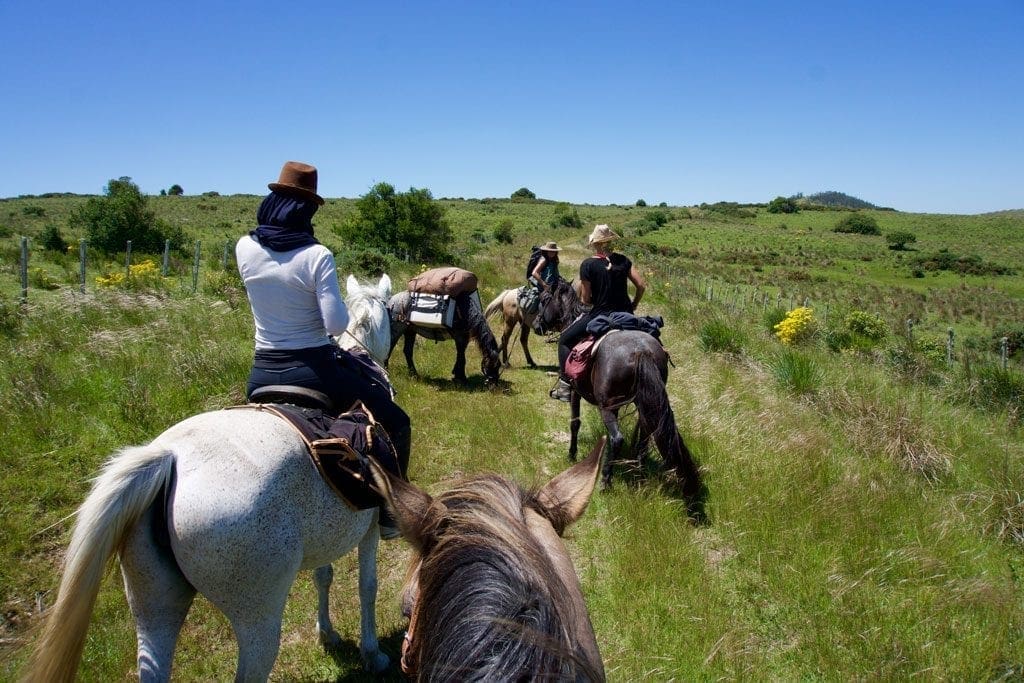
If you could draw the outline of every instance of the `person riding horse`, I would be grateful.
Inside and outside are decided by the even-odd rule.
[[[308,164],[288,160],[257,211],[258,227],[236,243],[236,260],[249,300],[255,324],[255,353],[247,385],[247,398],[262,386],[287,385],[313,389],[327,395],[338,411],[345,411],[359,399],[386,430],[395,447],[403,476],[407,471],[411,445],[410,417],[393,400],[389,387],[381,380],[363,372],[361,364],[332,341],[332,337],[343,333],[350,318],[340,291],[334,257],[314,236],[312,218],[324,201],[317,193],[317,168]],[[398,533],[388,528],[383,532],[392,537]]]
[[[644,294],[646,283],[629,258],[612,250],[611,243],[620,237],[608,225],[600,224],[595,226],[587,241],[594,251],[594,255],[584,260],[580,267],[581,300],[585,304],[591,304],[591,309],[562,331],[558,341],[559,379],[557,386],[548,393],[551,397],[567,403],[572,395],[569,381],[565,374],[565,364],[573,346],[587,334],[587,324],[597,316],[620,312],[631,313],[635,311]],[[628,282],[633,282],[635,291],[634,298],[629,299]]]

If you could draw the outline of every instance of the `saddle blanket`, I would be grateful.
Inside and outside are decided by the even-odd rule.
[[[254,409],[272,413],[286,420],[302,437],[319,472],[329,486],[350,508],[360,510],[380,506],[383,500],[371,487],[372,481],[368,457],[372,456],[385,469],[403,478],[395,449],[383,428],[375,422],[369,410],[360,402],[356,402],[348,411],[336,417],[320,409],[300,407],[283,403],[249,404],[234,407],[238,409]]]

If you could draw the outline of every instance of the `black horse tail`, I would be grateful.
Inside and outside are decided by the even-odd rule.
[[[667,392],[665,382],[655,359],[647,355],[641,355],[637,369],[637,380],[635,401],[638,411],[638,427],[642,433],[653,438],[662,457],[668,465],[674,468],[681,482],[683,495],[691,499],[695,498],[700,490],[701,484],[699,470],[678,430]]]

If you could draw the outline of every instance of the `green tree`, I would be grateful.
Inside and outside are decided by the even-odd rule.
[[[644,199],[640,198],[635,202],[635,206],[640,207],[646,207],[647,205],[646,201]]]
[[[853,233],[869,235],[882,235],[876,219],[870,215],[857,212],[846,216],[839,220],[833,232],[846,233]]]
[[[41,243],[45,250],[59,252],[63,253],[67,251],[68,244],[61,233],[59,227],[51,223],[46,225],[41,235]]]
[[[796,213],[799,211],[799,207],[793,199],[778,196],[769,203],[767,208],[769,213]]]
[[[518,199],[523,200],[531,200],[536,199],[535,193],[525,187],[522,187],[512,193],[511,198],[514,200]]]
[[[184,194],[183,188],[179,184],[174,184],[168,189],[167,194],[174,196],[180,196]]]
[[[430,261],[443,260],[449,257],[448,248],[453,239],[443,206],[434,201],[429,190],[412,188],[407,193],[397,193],[392,185],[381,181],[356,202],[357,214],[338,229],[340,235],[358,245],[418,261]]]
[[[153,211],[147,209],[147,199],[128,176],[108,181],[104,197],[92,197],[69,217],[69,224],[73,229],[85,234],[93,248],[105,253],[115,253],[125,250],[127,241],[131,239],[134,251],[157,253],[163,250],[165,240],[170,239],[175,248],[182,247],[183,237],[180,229],[176,229],[157,219]]]
[[[906,245],[914,243],[917,241],[916,235],[908,231],[895,231],[887,234],[885,237],[890,249],[900,251],[906,250]]]

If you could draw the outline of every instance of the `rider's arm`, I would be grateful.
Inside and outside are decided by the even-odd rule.
[[[635,287],[635,294],[632,303],[632,310],[635,311],[642,298],[646,288],[646,283],[634,264],[631,268],[628,277]]]
[[[548,285],[543,279],[542,275],[544,266],[546,265],[546,258],[542,256],[539,259],[531,275],[534,279],[540,285],[542,289],[547,289]]]
[[[316,284],[318,301],[324,326],[328,334],[337,337],[346,329],[349,319],[347,308],[342,297],[333,256],[328,252],[321,258],[317,259],[314,268],[314,277]]]
[[[580,279],[580,298],[581,302],[587,305],[592,305],[592,298],[591,283],[587,280]]]

